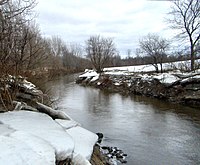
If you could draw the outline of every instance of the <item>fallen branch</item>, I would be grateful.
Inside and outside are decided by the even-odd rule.
[[[60,119],[71,120],[71,118],[62,111],[52,109],[52,108],[45,105],[41,103],[37,102],[34,103],[36,104],[32,106],[36,106],[33,108],[35,108],[39,111],[47,114],[53,118],[54,119]]]

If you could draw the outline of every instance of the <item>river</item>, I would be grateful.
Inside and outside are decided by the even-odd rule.
[[[127,165],[195,165],[200,164],[200,110],[184,106],[171,104],[167,102],[141,96],[125,96],[115,93],[106,93],[97,89],[89,87],[83,87],[74,83],[74,80],[77,75],[71,75],[47,83],[46,86],[50,91],[54,98],[58,100],[57,103],[59,109],[64,111],[85,128],[93,132],[102,132],[105,137],[103,141],[104,145],[114,146],[118,147],[128,154],[127,161],[128,161]]]

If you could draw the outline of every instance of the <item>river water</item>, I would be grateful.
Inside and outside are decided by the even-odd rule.
[[[105,136],[103,144],[118,147],[128,154],[127,160],[129,165],[196,165],[200,164],[200,110],[184,106],[171,104],[163,101],[140,96],[125,96],[114,93],[106,93],[97,89],[89,87],[83,87],[74,83],[75,74],[70,76],[66,76],[58,80],[52,81],[46,84],[55,99],[58,99],[58,108],[64,111],[85,128],[94,132],[102,132]]]

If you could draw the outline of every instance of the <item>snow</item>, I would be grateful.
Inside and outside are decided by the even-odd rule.
[[[72,163],[75,165],[91,165],[91,164],[87,159],[83,158],[84,157],[79,154],[77,154],[77,155],[73,157]]]
[[[23,80],[23,87],[25,87],[27,89],[35,89],[37,87],[35,85],[30,82],[26,80]]]
[[[17,112],[12,112],[4,113],[0,114],[0,121],[12,128],[19,131],[23,131],[25,132],[33,135],[44,140],[55,149],[56,159],[59,160],[64,160],[67,158],[71,158],[73,150],[74,150],[74,142],[72,138],[64,131],[62,127],[52,120],[48,115],[40,113],[35,112],[21,111],[15,111]]]
[[[163,68],[163,70],[174,70],[167,73],[157,73],[156,75],[155,71],[156,71],[154,66],[150,64],[148,65],[127,66],[119,67],[113,67],[105,68],[103,69],[103,73],[104,75],[125,76],[134,76],[135,78],[139,78],[144,81],[151,81],[152,79],[156,79],[160,81],[160,83],[164,84],[165,85],[170,85],[178,81],[183,82],[189,81],[192,79],[199,79],[200,75],[200,68],[199,70],[195,70],[195,72],[183,73],[179,70],[178,69],[185,69],[190,67],[190,61],[178,61],[180,62],[164,63],[162,64]],[[85,77],[92,80],[89,81],[92,82],[99,80],[99,76],[95,71],[91,70],[85,70],[85,73],[79,76],[80,77]],[[115,81],[117,82],[114,82],[114,85],[119,86],[120,82]],[[97,81],[97,85],[101,85],[101,81]],[[160,70],[160,65],[158,65],[158,69]],[[154,72],[154,74],[149,74],[150,72]],[[200,62],[200,60],[196,60],[196,62]],[[130,82],[128,85],[131,86]]]
[[[148,65],[142,65],[130,66],[118,67],[114,67],[104,68],[103,70],[105,74],[121,75],[124,74],[139,73],[143,72],[143,73],[147,72],[151,72],[156,71],[154,66],[150,64]],[[164,63],[163,64],[163,69],[166,70],[176,69],[189,68],[190,66],[190,61],[178,61],[180,62]],[[200,60],[196,60],[196,62],[200,62]],[[160,71],[160,65],[158,65],[159,69]]]
[[[115,81],[114,85],[119,86],[120,86],[120,83],[116,82]]]
[[[92,82],[93,82],[99,79],[99,74],[95,76],[89,81]]]
[[[98,139],[97,135],[81,127],[80,128],[80,124],[70,118],[69,120],[63,120],[59,119],[53,120],[52,118],[45,114],[37,112],[25,111],[11,111],[13,112],[0,113],[0,144],[1,148],[0,153],[0,164],[16,165],[20,164],[27,165],[39,165],[43,164],[54,165],[57,160],[64,160],[68,158],[72,158],[72,162],[77,165],[91,165],[89,161],[93,152],[93,148]]]
[[[8,165],[14,165],[18,164],[29,165],[35,164],[36,165],[46,164],[51,165],[55,164],[55,155],[53,147],[51,146],[43,140],[21,131],[17,131],[15,132],[10,134],[6,136],[0,136],[0,144],[1,148],[0,155],[0,163],[2,163]]]
[[[109,71],[106,70],[104,73],[104,74],[113,75],[130,75],[131,73],[126,70],[125,71],[121,70],[123,71],[118,71],[112,70],[114,71],[110,70],[111,71],[107,70]]]
[[[80,78],[87,77],[95,77],[100,75],[95,71],[93,70],[86,70],[85,73],[84,73],[79,76]]]
[[[155,76],[153,76],[154,79],[158,79],[161,83],[166,84],[172,84],[178,81],[179,79],[179,78],[171,74],[165,73],[161,74],[159,74]]]
[[[160,83],[167,84],[172,84],[180,80],[180,78],[179,78],[173,74],[175,72],[170,72],[172,73],[160,73],[152,75],[144,74],[138,74],[137,77],[140,78],[142,79],[140,80],[149,81],[153,79],[156,79],[160,81]],[[150,71],[149,66],[145,67],[141,67],[140,69],[138,66],[138,70],[136,71],[138,71],[142,68],[144,68],[142,69],[146,68],[146,70]],[[105,72],[105,74],[116,75],[114,72],[115,71],[110,71],[112,72]],[[123,71],[122,72],[121,70],[121,75],[127,75],[127,73],[123,74]],[[116,85],[120,85],[117,81],[115,84]],[[119,75],[119,71],[117,71],[118,76]],[[123,69],[123,68],[122,66],[122,71]],[[132,68],[131,66],[130,68]],[[143,71],[145,71],[144,69]]]
[[[155,71],[155,67],[151,65],[139,65],[135,66],[131,66],[117,67],[104,68],[104,70],[102,70],[106,73],[104,74],[113,74],[114,71],[114,74],[120,75],[124,73],[126,74],[126,75],[131,73],[132,72],[148,72]]]
[[[62,111],[57,110],[53,110],[49,107],[47,107],[40,103],[36,103],[40,106],[47,108],[47,114],[43,113],[36,112],[30,111],[19,111],[22,108],[17,108],[18,106],[22,106],[22,102],[14,102],[18,105],[14,108],[19,110],[10,112],[0,113],[0,148],[1,146],[0,155],[0,164],[15,165],[33,165],[31,164],[38,165],[44,164],[53,165],[57,162],[68,159],[72,160],[73,164],[78,165],[91,165],[89,161],[93,152],[93,148],[98,139],[97,135],[79,126],[81,125],[75,121],[70,117]],[[19,84],[20,87],[35,94],[41,93],[37,90],[35,85],[25,80],[20,77],[22,80]],[[99,75],[94,71],[89,71],[88,69],[88,73],[84,73],[88,76],[92,78],[92,81],[99,79]],[[47,115],[49,111],[63,119],[58,119],[54,120],[49,116]],[[15,78],[11,76],[11,80]]]
[[[200,79],[200,75],[196,75],[188,78],[186,78],[181,81],[183,83],[187,82],[191,80],[198,79]]]
[[[79,126],[81,125],[77,122],[73,120],[68,120],[56,119],[55,121],[59,124],[65,129],[68,129],[74,127]]]
[[[181,74],[180,72],[164,73],[160,74],[162,73],[155,74],[153,75],[143,74],[142,73],[151,71],[155,71],[155,68],[151,65],[142,65],[138,66],[133,66],[121,67],[105,68],[104,70],[104,74],[113,75],[132,75],[134,71],[135,72],[138,72],[142,74],[139,74],[138,73],[137,77],[143,79],[141,80],[149,81],[153,79],[156,79],[160,81],[160,83],[162,83],[168,85],[172,84],[180,80],[181,79],[173,74],[177,73],[176,74],[180,73]],[[100,75],[96,76],[91,71],[90,69],[88,73],[87,72],[82,75],[78,76],[81,77],[85,77],[90,78],[91,75],[95,76],[91,79],[91,82],[98,80],[99,76]],[[114,85],[119,86],[120,84],[120,82],[115,82]],[[100,85],[100,82],[97,82],[97,85]],[[167,64],[163,65],[166,67],[167,67]],[[88,76],[90,77],[87,77]]]
[[[74,154],[77,155],[79,154],[84,158],[88,160],[90,160],[93,151],[93,147],[96,142],[97,142],[98,138],[99,137],[95,134],[79,126],[78,126],[67,130],[68,134],[74,139],[75,143],[75,147]]]
[[[141,75],[143,74],[139,74],[138,77],[141,77],[141,80],[148,81],[148,80],[152,80],[152,76],[145,74]]]
[[[0,153],[0,164],[2,163],[8,165],[21,164],[26,165],[30,165],[34,164],[37,165],[46,164],[53,165],[55,162],[55,152],[52,146],[51,146],[45,141],[31,134],[21,131],[17,131],[14,129],[5,124],[1,123],[0,126],[0,144],[1,148]]]
[[[56,160],[55,159],[55,150],[50,144],[46,142],[46,140],[39,138],[38,137],[31,134],[26,133],[22,131],[17,131],[10,136],[25,144],[30,147],[38,158],[36,158],[36,160],[29,164],[35,164],[36,161],[41,160],[42,160],[48,164],[54,164]],[[29,157],[30,157],[33,155],[31,154]],[[39,162],[38,163],[39,165]]]
[[[9,127],[9,126],[2,123],[0,123],[0,136],[5,136],[15,131],[15,130]]]

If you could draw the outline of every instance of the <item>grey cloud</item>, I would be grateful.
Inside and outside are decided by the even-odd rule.
[[[146,34],[150,32],[159,32],[164,27],[164,23],[162,21],[163,14],[168,8],[160,2],[158,3],[154,2],[148,2],[145,0],[137,1],[139,0],[103,0],[99,1],[95,0],[61,0],[57,1],[53,0],[41,0],[36,9],[39,14],[37,20],[40,25],[42,33],[47,36],[55,35],[59,35],[67,42],[76,42],[84,44],[85,40],[86,40],[92,35],[98,34],[103,35],[107,37],[113,37],[120,52],[126,52],[127,49],[136,49],[133,47],[137,47],[139,37]]]

